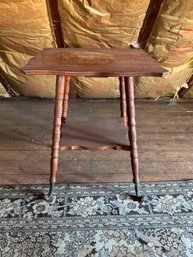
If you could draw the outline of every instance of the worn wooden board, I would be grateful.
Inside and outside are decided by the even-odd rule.
[[[179,101],[175,106],[169,106],[169,102],[160,100],[158,102],[137,100],[136,105],[138,141],[138,147],[140,166],[140,180],[145,181],[176,180],[193,179],[193,152],[192,148],[193,138],[193,133],[192,129],[193,125],[193,101]],[[53,101],[45,100],[28,100],[19,101],[5,100],[0,102],[0,108],[1,112],[0,121],[0,184],[13,184],[48,183],[49,179],[49,169],[50,147],[52,127],[53,105]],[[118,151],[110,150],[100,152],[75,150],[77,151],[64,151],[60,153],[59,171],[57,179],[58,183],[71,182],[107,182],[132,181],[132,174],[130,164],[130,153],[126,151]],[[106,118],[120,116],[119,105],[119,101],[71,101],[69,111],[71,118],[78,115],[84,119],[87,115],[105,116]]]

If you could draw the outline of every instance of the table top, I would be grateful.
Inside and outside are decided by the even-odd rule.
[[[161,76],[168,71],[163,69],[156,60],[155,60],[149,55],[141,49],[126,49],[104,48],[99,48],[95,49],[91,48],[46,48],[34,57],[21,69],[25,74],[30,75],[62,75],[71,76],[104,77],[113,77],[136,76]]]

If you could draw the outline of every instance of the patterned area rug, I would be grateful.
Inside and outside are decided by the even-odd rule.
[[[186,182],[148,183],[142,184],[142,190],[145,196],[141,203],[135,201],[130,198],[125,196],[125,191],[134,192],[133,184],[107,184],[77,185],[56,185],[55,192],[58,196],[53,198],[51,202],[46,202],[40,198],[42,192],[47,192],[48,188],[44,186],[32,186],[0,187],[0,257],[25,257],[29,256],[54,257],[154,257],[188,257],[193,256],[193,181]]]

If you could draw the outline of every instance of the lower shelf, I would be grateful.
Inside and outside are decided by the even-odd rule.
[[[115,118],[101,119],[101,117],[95,117],[92,119],[88,119],[80,120],[80,119],[72,121],[67,121],[67,123],[63,124],[62,133],[62,137],[60,143],[60,150],[72,150],[76,149],[91,150],[104,150],[108,149],[121,150],[130,150],[128,139],[128,129],[123,127],[121,118]]]

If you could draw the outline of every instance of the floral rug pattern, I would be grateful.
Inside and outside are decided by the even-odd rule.
[[[108,257],[189,257],[193,256],[193,181],[179,182],[151,183],[141,183],[141,191],[144,196],[141,202],[136,201],[126,193],[134,193],[133,184],[120,183],[120,184],[86,184],[57,185],[55,188],[55,196],[48,202],[42,199],[42,194],[48,191],[48,186],[17,186],[13,187],[7,186],[0,186],[0,257]]]

